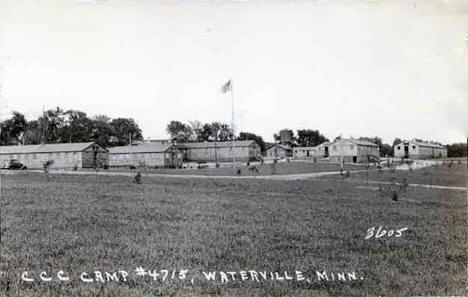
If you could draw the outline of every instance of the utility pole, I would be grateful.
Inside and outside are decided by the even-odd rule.
[[[233,162],[233,166],[235,169],[236,165],[236,159],[234,146],[235,136],[235,130],[234,111],[234,104],[233,85],[233,81],[231,78],[231,85],[230,89],[231,97],[231,104],[232,122],[232,144]]]

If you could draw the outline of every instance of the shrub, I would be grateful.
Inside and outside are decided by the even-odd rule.
[[[252,172],[253,175],[257,175],[255,174],[259,173],[259,169],[255,166],[252,166],[247,169]]]
[[[142,173],[138,172],[137,173],[134,177],[134,179],[135,183],[140,184],[142,183],[141,178],[141,174]]]

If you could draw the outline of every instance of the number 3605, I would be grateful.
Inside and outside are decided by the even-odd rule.
[[[367,230],[367,234],[365,238],[366,240],[371,238],[373,237],[377,238],[386,237],[400,237],[402,236],[404,231],[408,230],[408,228],[407,227],[399,229],[392,229],[386,230],[381,227],[383,226],[379,226],[379,227],[376,231],[376,227],[373,227]]]

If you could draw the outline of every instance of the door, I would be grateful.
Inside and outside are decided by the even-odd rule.
[[[409,145],[404,145],[404,158],[409,158]]]
[[[93,167],[96,168],[98,164],[97,159],[97,155],[98,153],[96,149],[94,147],[93,152]]]

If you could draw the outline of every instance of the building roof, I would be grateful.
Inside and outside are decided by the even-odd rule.
[[[172,139],[148,139],[143,142],[147,143],[171,143],[172,141]]]
[[[174,145],[169,143],[156,142],[154,143],[142,143],[138,145],[126,146],[118,146],[110,148],[109,151],[110,154],[119,154],[142,153],[161,153],[166,151]]]
[[[332,142],[328,141],[326,142],[324,142],[316,146],[317,147],[322,146],[324,146],[329,145],[327,146],[334,144]]]
[[[276,146],[282,149],[286,150],[290,150],[293,148],[284,145],[278,144],[274,144],[265,149],[268,150]]]
[[[325,146],[329,145],[328,146],[332,144],[331,142],[324,142],[316,146],[301,147],[297,146],[299,147],[294,147],[294,149],[298,149],[307,150],[315,149],[319,147]]]
[[[36,153],[40,153],[63,152],[79,152],[84,150],[96,143],[92,142],[82,142],[78,143],[61,143],[49,144],[27,145],[20,145],[4,146],[0,146],[0,154],[13,154]]]
[[[380,147],[376,144],[366,140],[354,139],[341,139],[341,140],[337,142],[344,141],[350,142],[356,145],[365,146],[367,146]]]
[[[275,145],[277,145],[275,143],[265,142],[265,150],[266,150],[274,146]]]
[[[317,148],[315,147],[309,147],[311,146],[307,147],[303,147],[299,146],[297,147],[293,147],[294,150],[311,150]]]
[[[215,146],[218,148],[232,147],[232,142],[230,141],[224,141],[222,142],[197,142],[183,143],[177,144],[178,147],[183,148],[214,148]],[[234,141],[234,147],[247,147],[257,143],[253,140],[247,140],[243,141]]]
[[[426,142],[416,141],[403,141],[397,144],[398,145],[399,145],[403,143],[411,143],[419,146],[435,148],[447,149],[443,146],[438,144]]]

